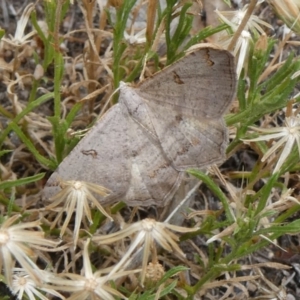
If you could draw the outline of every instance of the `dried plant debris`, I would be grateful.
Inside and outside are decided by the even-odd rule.
[[[298,299],[300,294],[299,237],[300,230],[299,211],[300,131],[299,120],[299,2],[294,0],[273,1],[215,1],[71,0],[10,1],[0,0],[0,245],[1,299],[225,299]],[[86,139],[99,148],[82,146]],[[54,172],[61,163],[65,172]],[[45,187],[52,189],[45,199]],[[101,165],[96,161],[101,149]],[[97,131],[98,123],[106,138]]]

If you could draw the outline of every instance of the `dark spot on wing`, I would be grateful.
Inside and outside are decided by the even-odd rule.
[[[182,115],[177,115],[176,114],[175,119],[177,122],[181,122],[183,120]]]
[[[205,57],[206,61],[209,66],[213,66],[214,64],[215,63],[211,60],[210,56],[209,49],[206,49],[206,53]]]
[[[178,156],[181,156],[188,152],[190,148],[188,145],[184,145],[179,152],[178,150],[177,152]]]
[[[180,84],[184,84],[184,83],[181,79],[179,75],[174,71],[173,72],[173,79],[175,83]]]
[[[97,151],[93,149],[88,149],[90,150],[81,150],[81,153],[84,155],[90,155],[94,158],[98,157],[97,156]]]

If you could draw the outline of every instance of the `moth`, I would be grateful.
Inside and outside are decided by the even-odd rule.
[[[154,204],[158,206],[164,206],[169,203],[179,186],[187,169],[192,168],[201,168],[224,161],[228,137],[223,115],[230,105],[235,95],[237,81],[233,55],[210,44],[204,44],[188,52],[186,56],[134,87],[121,83],[120,90],[119,103],[110,108],[107,112],[93,127],[62,162],[46,183],[44,194],[46,198],[50,198],[60,191],[60,180],[75,180],[95,183],[111,190],[110,194],[101,200],[101,204],[109,204],[119,201],[124,201],[130,206],[148,206]]]

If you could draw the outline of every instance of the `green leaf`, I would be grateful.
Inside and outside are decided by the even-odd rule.
[[[53,99],[54,95],[53,93],[49,93],[40,97],[34,101],[28,104],[25,109],[16,116],[8,125],[2,132],[2,133],[0,136],[0,145],[2,145],[6,137],[10,132],[11,131],[13,126],[14,126],[26,115],[30,112],[34,110],[34,109],[50,99]]]
[[[167,11],[166,20],[166,33],[167,55],[167,61],[166,65],[173,63],[177,58],[178,51],[180,47],[185,40],[188,36],[192,26],[192,22],[193,18],[186,13],[189,8],[192,4],[190,3],[185,3],[181,9],[178,23],[175,32],[171,38],[171,23],[173,19],[173,9],[174,11],[173,5],[175,5],[174,1],[169,1],[169,5],[167,6],[166,13]]]
[[[66,121],[64,120],[60,120],[60,118],[56,116],[48,118],[52,125],[53,129],[52,131],[53,133],[55,147],[56,159],[58,163],[59,164],[63,159],[65,155],[64,150],[65,150],[66,138],[66,133],[69,127]],[[54,168],[58,167],[57,166],[56,164],[53,168]]]
[[[126,0],[128,1],[123,1],[122,5],[116,9],[116,24],[111,24],[114,28],[113,51],[113,64],[112,69],[114,76],[114,88],[118,88],[122,77],[121,74],[121,70],[122,64],[120,64],[121,60],[122,60],[122,56],[127,46],[123,41],[124,33],[126,29],[126,25],[131,11],[137,0]]]
[[[158,286],[166,282],[168,279],[177,274],[180,272],[186,271],[190,269],[184,266],[178,266],[176,267],[175,267],[167,271],[161,279],[159,280],[158,285]]]
[[[25,144],[28,149],[41,164],[48,167],[53,168],[54,168],[55,165],[53,161],[45,158],[44,156],[40,154],[32,143],[26,136],[19,127],[18,125],[13,122],[11,122],[10,125],[11,127],[22,141]]]
[[[9,199],[6,197],[1,193],[0,194],[0,203],[5,207],[7,207],[7,215],[10,215],[11,211],[17,212],[21,212],[22,210],[19,206],[13,203],[13,201],[12,197]],[[0,218],[1,220],[1,216]]]
[[[191,169],[187,171],[190,174],[203,181],[215,195],[215,196],[219,198],[219,199],[222,203],[226,213],[227,221],[232,223],[233,221],[234,223],[234,219],[231,213],[231,211],[229,205],[229,201],[222,191],[221,190],[218,185],[215,184],[211,179],[211,178],[199,170]]]
[[[272,237],[270,238],[272,239],[276,237],[276,238],[284,234],[299,234],[300,232],[300,220],[298,219],[294,221],[293,221],[290,223],[283,225],[273,225],[269,227],[261,229],[256,233],[259,234],[265,234],[272,233],[276,235]]]
[[[42,173],[35,175],[24,178],[22,178],[15,180],[9,180],[4,182],[0,182],[0,190],[4,190],[10,188],[22,185],[24,185],[41,180],[44,177],[45,173]]]
[[[186,50],[192,46],[197,44],[210,36],[211,36],[214,34],[228,29],[230,27],[226,24],[221,24],[216,27],[213,28],[209,26],[204,28],[192,37],[190,39],[187,43],[184,48],[184,50]]]
[[[5,30],[1,28],[0,29],[0,41],[5,34]]]
[[[4,155],[12,152],[12,150],[3,150],[1,151],[0,152],[0,157],[2,157]]]
[[[277,181],[278,177],[278,173],[275,173],[267,182],[263,188],[256,194],[255,198],[260,197],[259,202],[258,200],[258,205],[257,207],[254,215],[257,216],[266,206],[267,200],[269,199],[271,192],[271,191]]]
[[[232,7],[231,1],[229,0],[222,0],[230,7]]]

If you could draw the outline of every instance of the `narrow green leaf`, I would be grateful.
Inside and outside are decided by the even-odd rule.
[[[5,34],[5,30],[1,28],[0,29],[0,41]]]
[[[273,225],[269,227],[261,229],[256,233],[258,234],[267,234],[272,233],[280,236],[284,234],[299,234],[300,232],[300,219],[296,219],[298,220],[293,221],[290,223],[282,225]]]
[[[272,188],[274,188],[274,186],[277,181],[278,177],[278,173],[275,173],[267,182],[265,186],[256,194],[255,198],[260,198],[258,201],[258,205],[254,214],[256,216],[266,207],[266,203],[270,196]]]
[[[13,122],[11,122],[10,125],[11,127],[22,141],[26,146],[28,149],[41,164],[48,167],[54,167],[53,161],[47,159],[37,151],[37,150],[32,143],[25,135],[19,127],[18,125]]]
[[[215,196],[219,198],[222,203],[226,213],[227,221],[231,223],[234,222],[234,219],[231,213],[231,211],[229,207],[229,201],[221,190],[211,179],[211,178],[202,172],[198,170],[191,169],[187,171],[190,174],[203,181],[215,195]]]
[[[12,152],[12,150],[4,150],[0,151],[0,157],[4,155]]]
[[[20,207],[13,203],[12,204],[11,198],[9,199],[4,196],[2,192],[2,195],[0,192],[0,202],[3,206],[9,208],[10,206],[11,210],[12,211],[16,212],[20,212],[23,210]],[[1,220],[1,216],[0,218]]]
[[[190,269],[184,266],[177,266],[167,271],[164,275],[159,281],[157,284],[158,286],[166,282],[168,279],[177,274],[180,272],[186,271]]]
[[[31,176],[25,178],[21,178],[16,180],[11,180],[3,182],[0,182],[0,190],[2,190],[18,186],[23,185],[24,185],[41,180],[45,175],[45,173],[39,173],[39,174]]]
[[[17,124],[22,118],[34,109],[50,99],[53,99],[54,95],[53,93],[49,93],[40,97],[34,101],[28,104],[25,109],[16,116],[8,125],[2,132],[2,133],[0,136],[0,145],[4,143],[3,142],[6,137],[10,132],[12,129],[13,124]]]
[[[214,28],[213,28],[209,26],[203,29],[192,37],[190,39],[185,46],[184,49],[185,50],[189,49],[192,46],[196,44],[214,34],[228,29],[230,27],[226,24],[221,24]]]

